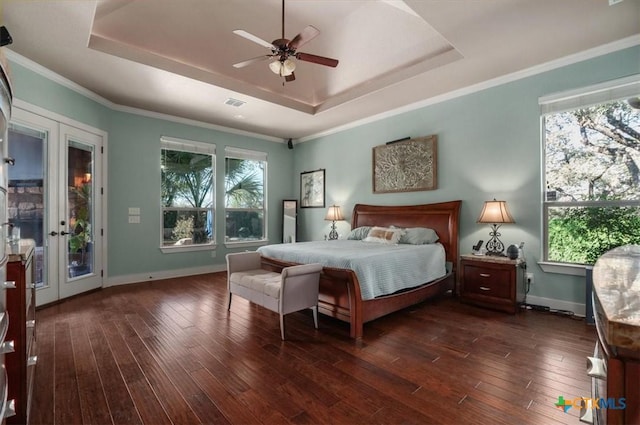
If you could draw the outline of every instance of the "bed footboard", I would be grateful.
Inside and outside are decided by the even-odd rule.
[[[363,337],[363,327],[365,323],[399,310],[416,304],[449,291],[453,291],[455,287],[455,275],[451,272],[441,278],[412,289],[386,296],[380,297],[370,300],[362,300],[359,283],[356,274],[352,270],[324,267],[320,277],[319,298],[318,308],[319,312],[350,324],[350,337],[357,339]],[[279,272],[285,267],[297,264],[262,256],[262,267],[268,270]]]

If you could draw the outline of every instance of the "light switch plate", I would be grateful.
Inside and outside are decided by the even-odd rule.
[[[128,214],[131,215],[140,215],[140,208],[138,207],[129,207],[128,210]]]
[[[128,222],[133,224],[137,224],[140,223],[140,216],[138,215],[130,215],[128,218]]]

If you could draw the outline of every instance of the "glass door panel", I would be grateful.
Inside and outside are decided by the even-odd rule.
[[[69,141],[67,155],[68,160],[67,173],[69,180],[67,191],[67,207],[69,228],[67,256],[67,262],[68,278],[75,278],[93,273],[95,268],[92,246],[93,237],[92,232],[93,226],[94,184],[93,177],[94,150],[93,146],[74,141]]]
[[[9,157],[16,159],[14,166],[8,168],[8,202],[9,222],[16,228],[20,228],[20,238],[34,240],[35,244],[34,263],[35,275],[34,282],[37,288],[44,288],[50,282],[46,275],[47,267],[45,267],[49,253],[46,235],[46,229],[47,223],[45,219],[49,212],[46,200],[48,191],[45,167],[45,161],[50,132],[46,125],[55,126],[53,122],[44,122],[41,128],[29,127],[16,123],[11,123],[9,127]],[[14,116],[20,114],[15,111]]]
[[[60,260],[59,276],[60,286],[59,290],[60,298],[64,298],[102,286],[102,250],[99,236],[101,227],[101,199],[96,176],[101,176],[101,163],[95,159],[102,145],[102,136],[62,124],[60,124],[60,157],[65,165],[59,178],[59,193],[63,194],[59,208],[59,228],[60,236],[59,240]]]

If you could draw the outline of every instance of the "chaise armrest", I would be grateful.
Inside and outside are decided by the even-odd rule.
[[[319,279],[322,268],[321,264],[306,264],[304,265],[292,266],[284,268],[281,273],[281,284],[279,302],[279,309],[282,315],[308,308],[317,307],[319,290]]]
[[[229,275],[236,272],[260,269],[261,267],[261,254],[258,252],[240,252],[238,253],[230,253],[226,255],[227,263],[227,270]]]
[[[291,277],[296,276],[307,274],[317,273],[322,270],[322,265],[314,263],[312,264],[307,264],[287,267],[283,268],[282,272],[282,276],[283,280],[287,278],[287,275]]]

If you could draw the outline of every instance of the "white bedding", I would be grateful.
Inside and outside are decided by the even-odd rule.
[[[303,242],[286,244],[268,245],[257,249],[264,256],[301,264],[317,262],[325,266],[354,270],[360,283],[362,299],[367,300],[384,295],[388,295],[403,289],[411,288],[442,277],[446,274],[444,247],[439,243],[420,245],[400,244],[394,245],[366,242],[359,240],[336,240],[332,241]]]

